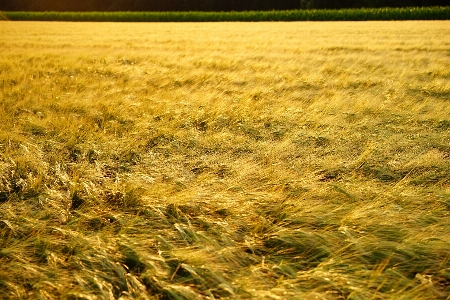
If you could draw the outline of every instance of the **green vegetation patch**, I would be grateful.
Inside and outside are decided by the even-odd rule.
[[[326,10],[328,9],[273,11],[255,11],[233,12],[4,12],[1,16],[5,19],[20,21],[61,21],[94,22],[222,22],[245,21],[251,22],[270,21],[358,21],[381,20],[446,20],[450,19],[450,7],[413,7],[409,8],[373,8]]]

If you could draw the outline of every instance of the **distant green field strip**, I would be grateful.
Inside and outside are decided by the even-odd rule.
[[[321,10],[299,10],[277,11],[256,11],[234,12],[4,12],[0,14],[0,18],[19,21],[76,21],[111,22],[209,22],[232,21],[358,21],[381,20],[450,20],[450,6],[445,7],[407,8],[381,8],[359,9]]]

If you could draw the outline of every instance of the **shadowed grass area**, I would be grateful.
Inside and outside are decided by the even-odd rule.
[[[343,299],[447,299],[450,294],[450,159],[449,85],[447,67],[450,63],[447,22],[430,22],[294,23],[149,24],[6,22],[0,27],[2,49],[0,72],[0,298],[21,299]]]

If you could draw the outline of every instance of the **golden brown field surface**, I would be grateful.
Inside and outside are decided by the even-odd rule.
[[[183,23],[102,23],[0,22],[0,299],[449,299],[450,291],[450,21],[408,22]]]

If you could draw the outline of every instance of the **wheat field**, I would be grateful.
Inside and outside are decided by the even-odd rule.
[[[15,299],[450,299],[450,21],[371,22],[213,23],[97,23],[9,22],[0,22],[0,298]]]

